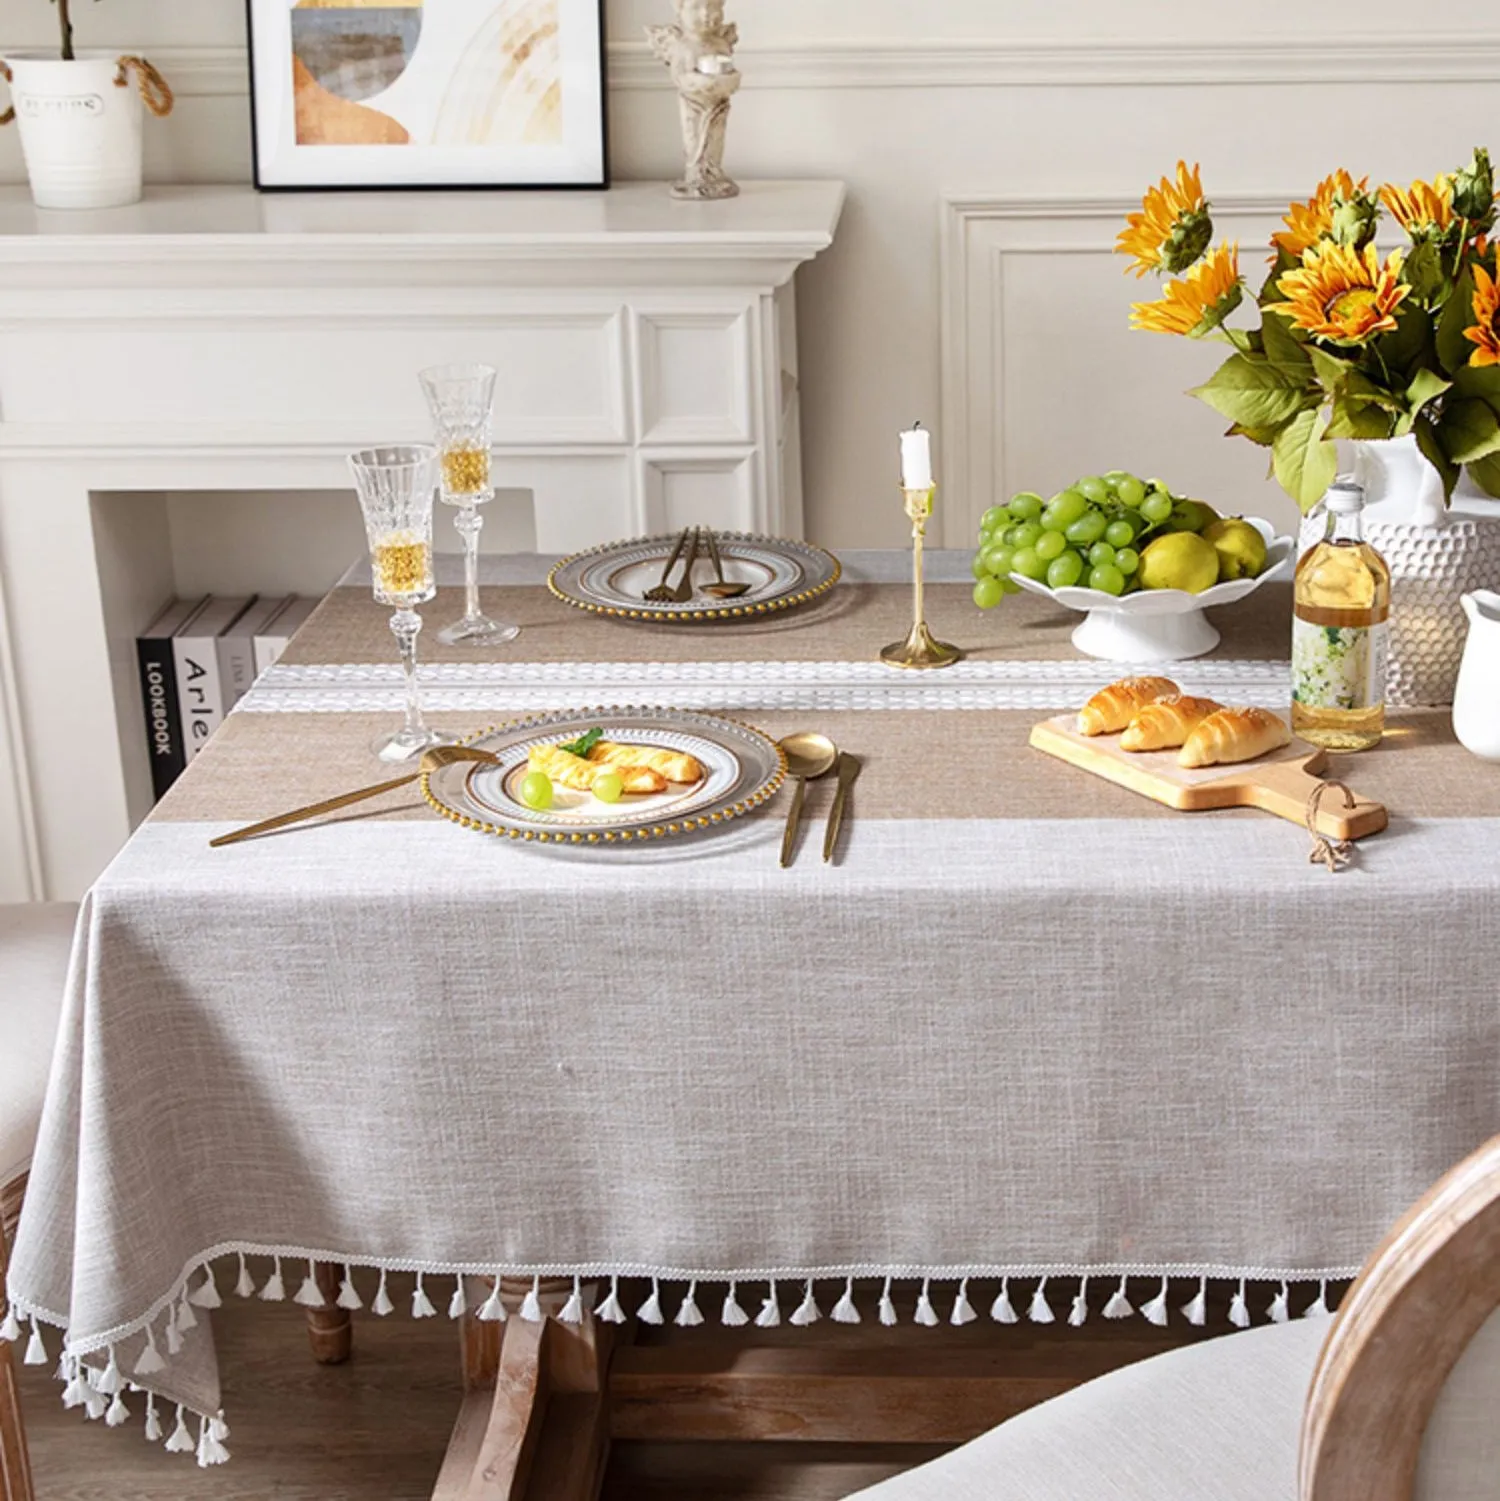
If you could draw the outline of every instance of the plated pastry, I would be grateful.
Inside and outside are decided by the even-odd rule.
[[[1223,708],[1217,701],[1206,698],[1177,694],[1157,700],[1143,707],[1125,728],[1120,741],[1121,748],[1130,752],[1140,752],[1181,747],[1198,724]]]
[[[1179,752],[1178,763],[1185,768],[1192,768],[1245,762],[1291,744],[1291,733],[1286,723],[1278,716],[1262,707],[1222,709],[1206,718],[1194,728]]]
[[[1143,707],[1160,699],[1181,694],[1178,685],[1169,679],[1157,676],[1145,676],[1121,680],[1106,687],[1088,701],[1079,713],[1078,728],[1083,735],[1095,736],[1123,731]]]

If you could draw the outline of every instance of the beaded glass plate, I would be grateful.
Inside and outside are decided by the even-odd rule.
[[[460,825],[497,836],[547,843],[600,845],[680,836],[721,824],[751,811],[776,793],[787,772],[780,748],[759,730],[715,716],[660,708],[612,707],[582,712],[571,710],[538,716],[481,732],[464,742],[495,754],[499,765],[454,764],[422,776],[422,793],[434,810]],[[554,803],[546,810],[533,809],[522,800],[521,791],[532,747],[573,742],[593,728],[603,728],[606,740],[686,753],[699,761],[704,775],[692,784],[669,783],[663,792],[627,796],[610,805],[591,793],[554,785]]]
[[[751,618],[801,605],[829,591],[841,575],[841,565],[831,553],[801,541],[718,531],[713,534],[723,562],[726,582],[749,584],[748,592],[732,600],[719,600],[698,591],[716,578],[706,548],[701,546],[693,569],[694,593],[683,603],[651,603],[642,596],[659,583],[680,533],[607,544],[566,558],[553,568],[547,583],[552,593],[566,603],[589,612],[629,619],[676,622],[704,622]],[[672,571],[671,582],[676,585],[681,575],[681,563]]]

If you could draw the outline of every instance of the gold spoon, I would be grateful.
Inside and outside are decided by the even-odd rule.
[[[779,863],[784,869],[790,865],[803,805],[807,781],[825,775],[835,764],[838,758],[838,749],[828,737],[814,732],[799,732],[785,737],[778,742],[787,759],[788,773],[796,783],[788,814]]]
[[[704,528],[709,551],[718,581],[700,586],[701,592],[715,598],[727,600],[737,598],[748,592],[752,586],[748,583],[732,583],[725,580],[723,567],[712,529]]]

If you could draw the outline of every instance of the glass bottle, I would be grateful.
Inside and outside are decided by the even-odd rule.
[[[1324,538],[1302,555],[1295,573],[1292,660],[1292,728],[1298,737],[1333,751],[1362,751],[1376,746],[1383,737],[1391,588],[1391,573],[1383,557],[1364,540],[1362,516],[1365,501],[1362,487],[1352,480],[1338,479],[1325,498],[1326,526]]]

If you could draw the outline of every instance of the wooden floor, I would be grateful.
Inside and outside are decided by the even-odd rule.
[[[355,1359],[343,1367],[318,1367],[310,1359],[299,1307],[229,1299],[214,1316],[234,1460],[208,1471],[143,1439],[138,1395],[130,1424],[116,1431],[62,1409],[48,1369],[23,1367],[23,1391],[38,1501],[428,1501],[461,1399],[455,1328],[448,1319],[356,1316]],[[905,1446],[859,1447],[820,1443],[634,1443],[617,1440],[612,1449],[604,1501],[834,1501],[942,1451]],[[867,1317],[863,1325],[751,1331],[759,1338],[819,1346],[831,1355],[880,1343],[930,1341],[933,1348],[996,1348],[996,1359],[1078,1380],[1200,1334],[1183,1326],[1159,1332],[1137,1318],[1115,1325],[1095,1317],[1082,1330],[1026,1325],[1005,1329],[983,1320],[964,1329],[883,1329]],[[711,1352],[717,1342],[742,1336],[710,1325],[697,1329],[642,1329],[642,1345],[679,1343]],[[403,1309],[402,1286],[393,1278],[392,1295]]]

